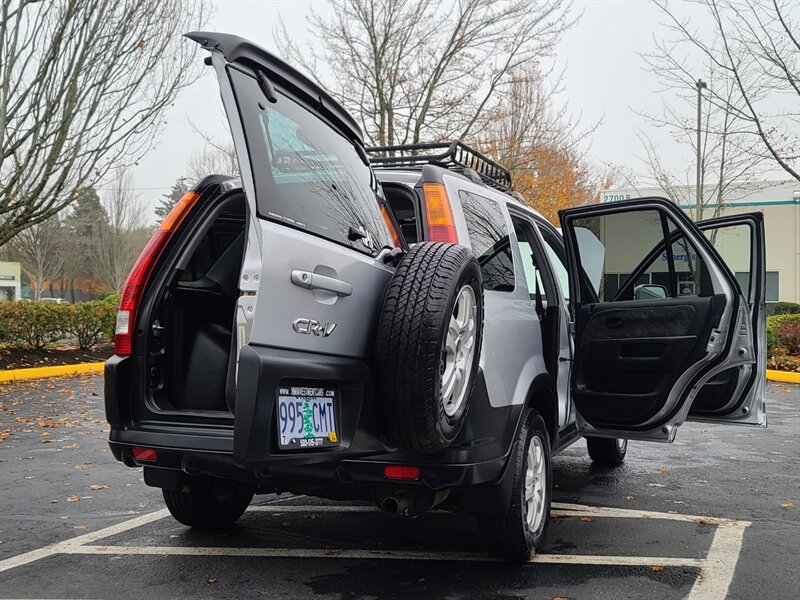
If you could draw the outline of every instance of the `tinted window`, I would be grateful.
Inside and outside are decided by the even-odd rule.
[[[236,93],[239,110],[244,125],[256,188],[259,216],[295,227],[374,255],[384,246],[391,245],[390,235],[380,211],[381,190],[369,167],[363,162],[353,143],[313,113],[279,91],[277,103],[268,102],[253,78],[236,70],[230,70],[231,77]]]
[[[680,296],[706,296],[712,293],[707,271],[702,259],[693,244],[681,235],[669,218],[656,210],[640,209],[575,220],[572,226],[577,241],[580,264],[600,302],[631,300],[648,300]],[[674,241],[670,244],[666,243],[665,231],[669,232],[669,239]]]
[[[513,292],[515,285],[514,268],[507,225],[500,206],[490,199],[462,190],[459,195],[469,235],[471,247],[482,268],[484,290]]]

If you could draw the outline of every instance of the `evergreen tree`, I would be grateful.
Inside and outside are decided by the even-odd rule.
[[[186,178],[182,177],[176,180],[172,187],[171,191],[167,194],[163,194],[160,203],[155,207],[154,211],[159,220],[163,220],[178,201],[189,189]]]
[[[71,208],[70,212],[64,220],[64,238],[63,242],[64,250],[63,279],[69,282],[70,294],[70,299],[75,301],[74,281],[78,278],[95,279],[94,266],[94,259],[98,248],[100,231],[108,222],[108,215],[95,188],[87,188],[77,199]]]

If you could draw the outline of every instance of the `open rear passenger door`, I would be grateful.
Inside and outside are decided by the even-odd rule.
[[[690,415],[704,421],[765,425],[763,373],[765,347],[763,222],[756,216],[749,215],[694,225],[676,204],[656,197],[560,211],[568,262],[575,347],[571,384],[579,430],[583,435],[672,442],[678,428]],[[749,234],[748,279],[753,282],[744,295],[737,280],[711,242],[732,227]]]

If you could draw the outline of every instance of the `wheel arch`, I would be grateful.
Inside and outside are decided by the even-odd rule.
[[[525,418],[528,410],[532,409],[536,411],[543,419],[547,428],[549,440],[552,446],[555,445],[558,427],[558,417],[557,412],[558,408],[557,397],[554,392],[555,384],[554,380],[547,373],[541,373],[535,377],[530,386],[526,397],[525,406],[526,410],[522,411],[521,420]]]

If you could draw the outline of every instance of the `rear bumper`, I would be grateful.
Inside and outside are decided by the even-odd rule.
[[[263,489],[285,490],[335,496],[383,485],[421,486],[433,490],[497,485],[503,478],[522,407],[492,408],[489,403],[482,372],[479,372],[466,423],[452,446],[446,451],[432,456],[394,448],[382,438],[375,411],[371,368],[363,360],[317,355],[273,348],[246,346],[241,353],[234,419],[182,418],[174,414],[160,415],[144,400],[145,394],[134,376],[139,366],[136,357],[110,359],[106,365],[106,413],[111,426],[110,446],[115,457],[129,466],[146,466],[148,484],[166,487],[186,475],[207,475],[256,482]],[[335,449],[312,449],[290,452],[277,448],[275,411],[278,385],[283,379],[304,379],[336,383],[340,393],[339,429],[342,443]],[[384,475],[384,465],[417,465],[421,471],[419,480],[388,480]],[[132,454],[135,446],[156,450],[157,462],[137,462]]]

